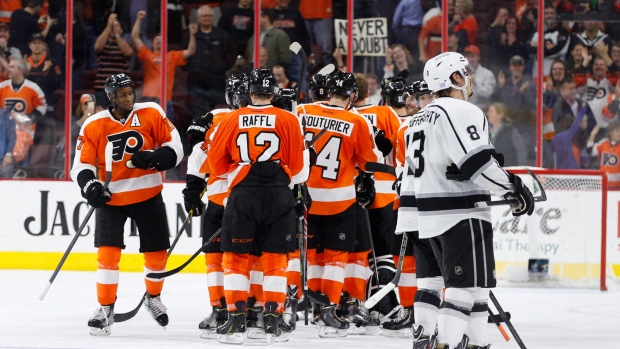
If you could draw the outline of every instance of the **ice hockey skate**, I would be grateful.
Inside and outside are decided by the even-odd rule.
[[[250,298],[248,303],[247,316],[247,320],[246,324],[247,330],[246,335],[248,339],[265,339],[263,312],[264,309],[263,306],[255,306],[256,299]]]
[[[206,339],[216,339],[217,335],[216,330],[218,325],[221,325],[225,323],[227,319],[227,310],[225,306],[214,306],[211,314],[206,318],[199,323],[199,328],[202,332],[200,337]]]
[[[287,288],[287,296],[285,306],[285,310],[283,316],[284,320],[291,328],[291,330],[295,330],[296,326],[297,318],[297,312],[299,300],[297,299],[298,287],[295,285],[289,285]]]
[[[347,332],[348,334],[357,335],[374,335],[382,333],[381,332],[380,324],[377,318],[370,317],[369,312],[359,300],[348,301],[343,310],[343,314],[345,318],[349,323],[353,323],[356,326],[350,326]]]
[[[332,305],[326,306],[321,306],[319,315],[319,319],[316,325],[319,331],[319,337],[324,338],[346,337],[349,326],[347,322],[340,319],[336,316],[336,305]]]
[[[405,308],[400,305],[395,317],[389,321],[382,323],[383,330],[382,335],[390,337],[409,337],[413,335],[413,329],[414,317],[413,308]]]
[[[435,332],[430,337],[423,334],[424,330],[422,325],[413,325],[413,349],[435,349],[437,346],[437,331],[435,328]]]
[[[281,313],[276,312],[278,307],[277,303],[273,302],[267,302],[265,305],[265,310],[263,318],[264,322],[264,332],[266,339],[267,344],[272,344],[276,342],[284,342],[288,341],[288,334],[292,331],[290,326],[284,321]]]
[[[237,310],[233,311],[228,311],[228,319],[224,324],[218,325],[216,330],[218,342],[229,344],[243,344],[244,339],[243,334],[246,330],[246,312],[247,304],[241,300],[236,303]]]
[[[96,310],[92,318],[88,322],[88,326],[91,327],[90,335],[95,336],[109,336],[111,333],[111,326],[114,322],[114,304],[104,306],[99,306]]]
[[[167,313],[166,314],[167,309],[165,305],[161,301],[160,295],[152,296],[146,293],[143,305],[144,307],[151,315],[159,325],[165,328],[169,321]]]

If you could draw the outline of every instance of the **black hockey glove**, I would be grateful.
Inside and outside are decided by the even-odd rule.
[[[386,156],[392,151],[393,147],[391,142],[385,136],[385,131],[379,129],[375,127],[373,127],[374,135],[376,144],[378,149],[382,152],[383,156]]]
[[[403,172],[401,172],[401,173],[398,177],[394,182],[392,186],[392,189],[396,191],[396,193],[400,196],[401,185],[402,183]]]
[[[371,205],[374,200],[375,194],[374,178],[371,173],[361,172],[356,178],[355,182],[356,186],[356,198],[358,203],[364,207]]]
[[[192,149],[197,143],[205,140],[205,136],[207,132],[213,124],[213,115],[211,112],[195,117],[190,125],[187,130],[187,136],[190,141]]]
[[[156,169],[158,164],[156,152],[152,151],[138,151],[132,155],[131,160],[134,167],[142,169]]]
[[[453,163],[451,163],[446,169],[446,177],[448,180],[463,181],[467,180],[463,172],[461,172],[459,168]]]
[[[84,186],[82,190],[82,195],[87,201],[89,205],[93,207],[98,208],[105,206],[107,202],[111,201],[111,192],[107,188],[103,191],[103,185],[101,181],[94,179],[90,179]]]
[[[184,200],[184,208],[188,214],[193,210],[193,217],[199,216],[204,212],[206,205],[201,199],[200,195],[202,191],[186,187],[182,192]]]
[[[502,153],[498,153],[494,151],[493,151],[492,155],[496,160],[501,168],[502,167],[504,166],[504,156]]]
[[[312,200],[307,189],[307,186],[302,186],[304,192],[301,196],[299,186],[298,184],[293,187],[292,193],[295,200],[295,207],[296,217],[299,218],[304,216],[304,194],[305,196],[305,204],[306,210],[309,210],[312,204]]]
[[[504,195],[504,199],[513,199],[513,198],[518,200],[518,204],[514,205],[511,205],[511,209],[513,216],[520,216],[525,214],[532,215],[534,209],[535,203],[533,195],[529,189],[524,185],[520,177],[512,173],[508,172],[510,181],[514,186],[516,191]]]

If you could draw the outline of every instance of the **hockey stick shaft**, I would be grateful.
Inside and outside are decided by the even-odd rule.
[[[516,199],[503,199],[505,200],[486,201],[478,202],[474,205],[477,207],[488,207],[506,205],[518,205],[519,201]],[[539,196],[534,197],[534,202],[542,202],[547,201],[546,193],[541,183],[536,176],[531,170],[527,169],[527,171],[537,184],[540,192]]]
[[[489,296],[491,300],[496,308],[502,319],[507,326],[516,341],[521,349],[527,349],[525,345],[519,336],[515,329],[510,320],[499,303],[497,299],[492,291],[490,291]]]
[[[371,249],[372,259],[373,257],[374,275],[378,286],[379,284],[379,278],[378,273],[377,260],[374,246],[369,215],[368,211],[369,210],[364,207],[360,208],[364,211],[369,238],[369,241]]]
[[[510,341],[511,338],[509,336],[506,332],[503,327],[495,317],[495,316],[489,307],[488,309],[489,316],[495,324],[502,335],[506,341]]]
[[[376,293],[367,300],[364,305],[368,309],[373,307],[392,290],[395,289],[399,281],[403,266],[405,257],[406,248],[408,240],[408,237],[406,233],[403,233],[403,237],[399,254],[399,261],[395,275],[391,281],[387,285],[383,287]]]
[[[95,210],[95,207],[91,207],[88,212],[85,218],[82,222],[79,228],[58,264],[48,282],[39,297],[40,300],[43,300],[45,296],[65,262],[71,251]],[[105,162],[106,178],[102,189],[105,193],[111,180],[112,172],[112,162],[113,146],[111,142],[107,142],[104,153],[105,155]]]

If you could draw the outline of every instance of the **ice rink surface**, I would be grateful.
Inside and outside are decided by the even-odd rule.
[[[90,337],[87,322],[97,306],[96,297],[95,272],[79,272],[61,271],[43,302],[38,299],[52,271],[0,270],[0,348],[238,348],[239,346],[227,345],[199,338],[198,324],[210,311],[207,293],[206,276],[198,274],[178,274],[166,281],[161,301],[168,307],[170,323],[164,331],[142,308],[134,319],[112,325],[112,334],[108,337]],[[614,291],[509,287],[503,285],[493,291],[503,308],[511,313],[514,326],[528,349],[605,348],[620,348],[620,292]],[[341,339],[320,339],[314,326],[306,326],[300,321],[289,342],[274,344],[272,348],[310,348],[314,349],[347,348],[366,349],[411,348],[413,340],[375,336],[351,336]],[[116,312],[127,312],[135,307],[144,291],[142,273],[121,273]],[[494,325],[489,324],[488,337],[493,349],[520,348],[514,340],[506,343]],[[243,346],[263,346],[260,342],[246,342]]]

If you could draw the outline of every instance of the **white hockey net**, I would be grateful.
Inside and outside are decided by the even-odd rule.
[[[508,206],[497,206],[492,209],[494,236],[494,247],[498,280],[556,287],[572,287],[605,288],[605,278],[601,278],[602,266],[601,261],[605,259],[601,247],[604,242],[603,213],[606,209],[603,176],[600,172],[570,171],[535,171],[547,195],[547,202],[537,202],[533,216],[513,217]],[[531,176],[522,170],[515,170],[536,196],[540,193]]]

